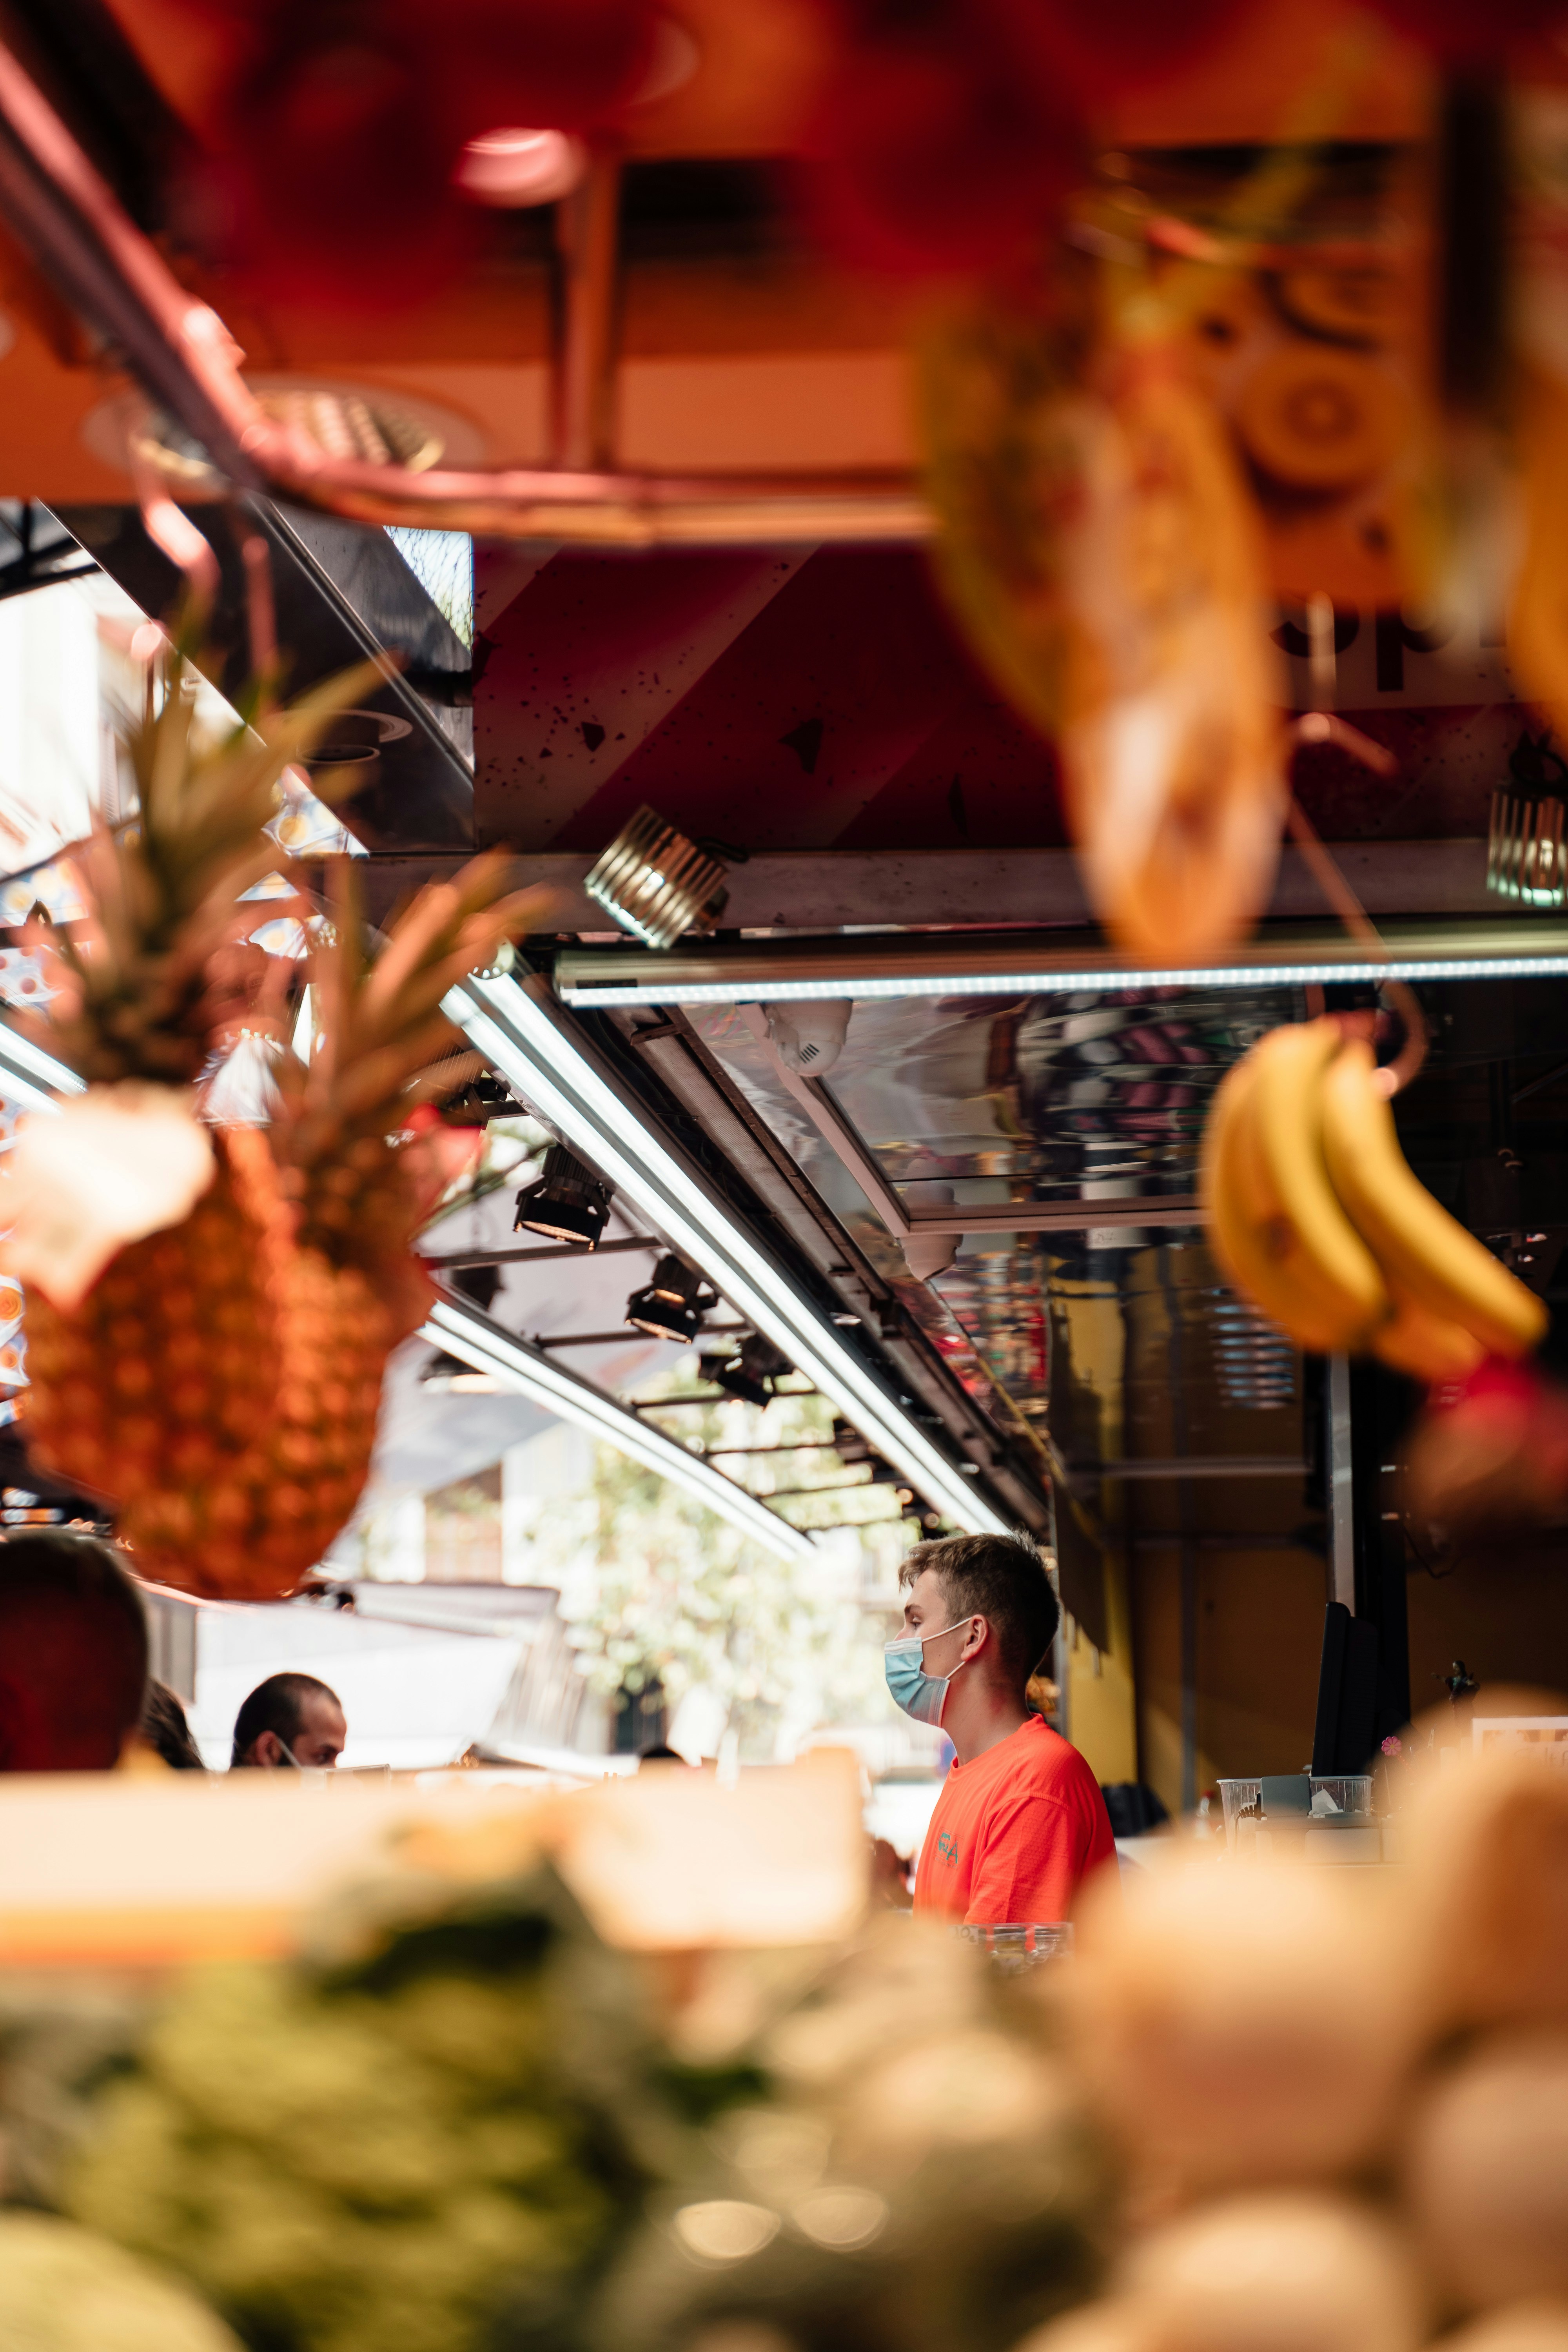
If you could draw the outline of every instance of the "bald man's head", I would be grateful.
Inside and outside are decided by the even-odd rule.
[[[148,1664],[146,1624],[139,1600],[112,1548],[95,1537],[35,1528],[0,1542],[0,1770],[17,1772],[109,1769],[117,1762],[125,1738],[141,1721]]]

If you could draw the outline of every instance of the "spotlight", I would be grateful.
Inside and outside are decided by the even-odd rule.
[[[786,1357],[759,1334],[750,1334],[742,1340],[734,1357],[704,1360],[704,1369],[725,1394],[763,1408],[771,1401],[777,1380],[795,1369]]]
[[[668,948],[685,932],[711,929],[726,902],[725,865],[671,827],[658,813],[645,805],[605,850],[584,880],[586,892],[621,925],[655,950]]]
[[[438,1392],[490,1394],[500,1392],[499,1383],[493,1376],[476,1370],[471,1364],[445,1351],[437,1351],[428,1361],[419,1375],[420,1382]]]
[[[706,1312],[717,1302],[715,1295],[706,1288],[702,1276],[671,1254],[658,1259],[651,1283],[629,1296],[625,1314],[627,1323],[655,1338],[688,1342],[696,1338]]]
[[[832,1444],[841,1462],[850,1464],[870,1461],[875,1458],[873,1450],[867,1437],[843,1416],[836,1416],[833,1423]]]
[[[525,1107],[516,1100],[506,1085],[488,1071],[481,1071],[437,1106],[443,1124],[459,1128],[486,1128],[493,1118],[526,1116]]]
[[[611,1192],[565,1147],[556,1142],[547,1150],[542,1175],[518,1193],[513,1231],[524,1230],[592,1251],[602,1236],[611,1211]]]

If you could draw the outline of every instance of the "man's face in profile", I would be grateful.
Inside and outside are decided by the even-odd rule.
[[[341,1707],[324,1694],[308,1693],[301,1701],[300,1724],[290,1744],[293,1762],[302,1768],[330,1769],[334,1767],[346,1743],[346,1722]],[[256,1763],[264,1769],[289,1769],[289,1755],[277,1734],[266,1730],[257,1737],[252,1752]]]

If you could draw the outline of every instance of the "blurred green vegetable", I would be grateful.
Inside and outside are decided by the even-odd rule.
[[[484,2340],[504,2305],[511,2328],[540,2347],[568,2342],[584,2284],[637,2205],[644,2177],[584,2047],[585,2027],[632,2083],[651,2032],[635,1969],[597,1947],[559,1882],[545,1874],[390,1935],[368,1959],[340,1969],[267,1964],[213,1966],[192,1974],[144,2039],[134,2071],[106,2088],[100,2128],[72,2170],[70,2210],[119,2242],[176,2265],[260,2352],[459,2352]]]

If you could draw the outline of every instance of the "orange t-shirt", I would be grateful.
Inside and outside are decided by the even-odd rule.
[[[1011,1735],[966,1764],[952,1764],[921,1851],[913,1899],[915,1910],[978,1924],[1059,1921],[1068,1917],[1081,1880],[1116,1854],[1112,1832],[1100,1790],[1082,1756],[1036,1715]]]

